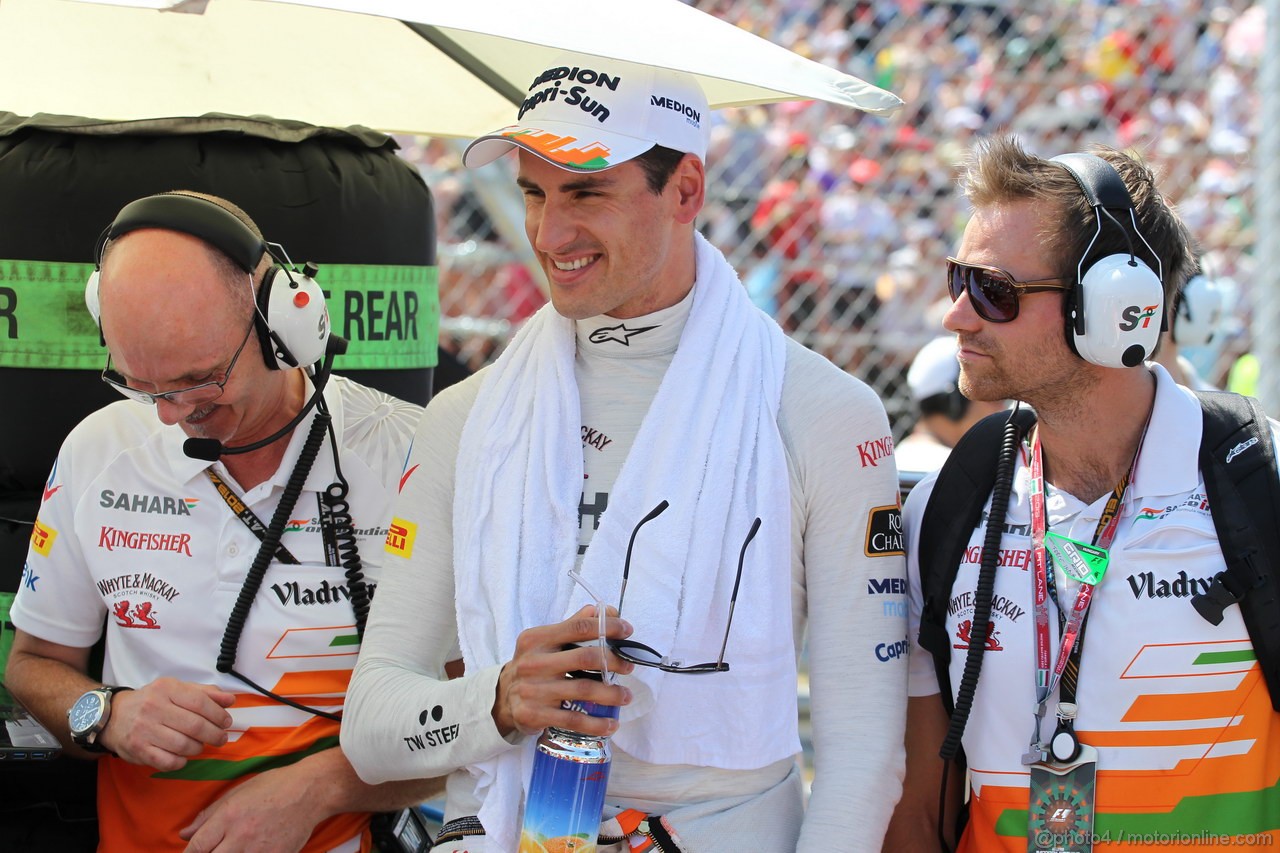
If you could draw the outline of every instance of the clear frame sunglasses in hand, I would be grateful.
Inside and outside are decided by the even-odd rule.
[[[718,659],[711,663],[685,664],[638,641],[607,639],[606,634],[606,607],[601,597],[588,586],[576,569],[570,570],[569,575],[594,601],[599,625],[598,642],[601,652],[601,671],[606,683],[613,683],[613,675],[608,672],[606,648],[622,659],[639,666],[653,667],[665,672],[680,674],[704,674],[729,671],[730,665],[724,659],[743,570],[746,550],[761,526],[761,519],[756,517],[741,546],[724,635]],[[670,504],[664,500],[639,521],[631,534],[625,558],[622,582],[616,613],[621,617],[634,546],[641,527],[661,514]]]
[[[608,666],[608,657],[609,647],[606,635],[607,627],[607,608],[601,596],[592,589],[582,577],[576,567],[568,572],[570,578],[593,600],[597,623],[597,638],[594,643],[598,647],[600,655],[600,662],[599,671],[602,681],[607,684],[613,684],[616,680],[616,674],[611,671]]]

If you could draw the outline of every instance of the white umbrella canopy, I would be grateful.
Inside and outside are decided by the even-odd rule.
[[[48,113],[124,121],[217,112],[243,116],[264,115],[336,128],[358,124],[384,131],[452,137],[474,137],[509,123],[533,76],[564,50],[684,70],[699,76],[712,108],[812,98],[884,115],[902,106],[899,98],[857,78],[822,65],[676,0],[611,0],[593,7],[578,0],[249,0],[0,0],[0,110],[25,115]]]

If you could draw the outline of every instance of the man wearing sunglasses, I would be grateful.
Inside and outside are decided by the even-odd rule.
[[[1158,190],[1151,170],[1135,156],[1107,149],[1046,160],[1028,153],[1014,137],[979,142],[964,166],[963,185],[974,211],[945,274],[953,303],[943,324],[958,337],[960,388],[972,400],[1012,399],[1035,409],[1036,423],[1016,442],[1008,429],[1007,476],[998,476],[974,529],[956,531],[961,557],[949,589],[928,584],[949,556],[925,547],[949,522],[928,510],[946,499],[935,477],[915,488],[905,506],[912,616],[907,781],[884,850],[950,850],[989,853],[1035,850],[1235,849],[1243,834],[1277,829],[1276,764],[1280,723],[1262,679],[1240,608],[1230,606],[1215,625],[1192,602],[1226,568],[1199,461],[1202,405],[1151,358],[1166,305],[1194,267],[1187,229]],[[967,824],[957,830],[966,764],[939,759],[960,746],[968,769]]]
[[[377,530],[422,408],[335,376],[306,370],[330,351],[323,293],[308,272],[277,265],[255,224],[239,208],[212,196],[178,192],[150,196],[127,205],[103,234],[85,296],[108,350],[103,380],[127,398],[88,415],[65,440],[49,477],[12,618],[17,627],[5,682],[80,758],[97,759],[100,850],[206,850],[319,851],[367,849],[371,813],[418,803],[439,789],[432,781],[372,787],[359,779],[337,745],[339,713],[358,642],[351,557],[358,552],[366,581],[377,582],[383,536]],[[91,649],[106,631],[102,682],[89,676]],[[349,487],[342,507],[321,503],[320,494],[339,481]],[[229,636],[228,622],[235,623],[231,668],[222,668],[219,639]],[[238,605],[259,558],[266,569],[259,589]],[[294,509],[276,521],[283,493],[293,491]],[[302,481],[293,474],[309,451],[313,460]]]
[[[899,788],[905,703],[905,586],[892,441],[883,406],[867,386],[785,337],[774,321],[754,308],[726,260],[694,228],[705,196],[708,105],[696,81],[688,75],[576,55],[548,67],[531,85],[520,123],[472,142],[464,161],[476,168],[507,154],[524,198],[527,237],[547,277],[551,298],[491,367],[439,395],[427,408],[393,513],[393,566],[375,602],[341,737],[358,770],[368,781],[422,777],[453,769],[440,850],[504,853],[515,849],[534,739],[548,725],[611,738],[613,753],[600,850],[877,851]],[[806,633],[816,772],[807,811],[798,767],[796,661]],[[598,839],[531,839],[520,850],[575,849]],[[621,707],[621,721],[586,716],[573,708],[583,700]],[[459,644],[467,675],[447,682],[441,673]],[[564,675],[604,668],[604,682]]]

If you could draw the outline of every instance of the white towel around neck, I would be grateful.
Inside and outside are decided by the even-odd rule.
[[[605,512],[583,560],[582,575],[610,602],[617,600],[627,542],[636,523],[663,499],[671,505],[637,537],[624,608],[636,639],[691,664],[714,660],[719,653],[742,542],[757,515],[763,523],[747,554],[727,651],[730,672],[683,676],[637,666],[632,691],[648,700],[624,709],[614,744],[644,762],[736,769],[758,768],[798,752],[795,656],[791,612],[789,475],[777,422],[785,365],[785,337],[775,322],[752,304],[729,263],[700,235],[696,235],[696,275],[692,305],[680,343],[614,485]],[[573,323],[546,305],[530,319],[490,369],[467,420],[457,459],[454,511],[455,582],[460,643],[468,672],[509,661],[521,630],[560,621],[591,600],[567,576],[577,557],[579,513],[584,471]],[[483,803],[479,816],[494,850],[515,849],[520,809],[532,764],[533,737],[519,747],[472,768]]]

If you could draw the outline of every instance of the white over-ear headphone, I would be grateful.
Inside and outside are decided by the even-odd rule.
[[[265,253],[277,258],[276,253],[235,214],[213,201],[194,195],[175,192],[146,197],[127,204],[99,238],[94,253],[95,269],[86,283],[85,303],[95,322],[100,325],[99,278],[103,250],[109,241],[131,231],[146,228],[157,228],[185,233],[202,239],[224,253],[251,276]],[[330,322],[323,292],[314,279],[315,267],[307,263],[300,272],[285,264],[276,263],[266,273],[257,294],[255,324],[265,363],[271,369],[283,369],[314,364],[325,355],[330,335]]]
[[[1202,347],[1212,345],[1224,329],[1227,310],[1225,291],[1202,271],[1191,277],[1183,286],[1175,299],[1175,308],[1172,321],[1172,332],[1174,340],[1179,346]]]
[[[1151,355],[1167,322],[1165,313],[1162,262],[1138,228],[1132,200],[1121,176],[1110,163],[1095,154],[1073,153],[1057,156],[1050,161],[1063,166],[1075,179],[1095,213],[1097,230],[1077,265],[1077,281],[1067,300],[1068,342],[1076,353],[1088,362],[1106,367],[1135,367]],[[1108,255],[1086,266],[1085,261],[1102,231],[1104,217],[1121,230],[1129,244],[1129,252]],[[1156,262],[1158,271],[1154,271],[1135,254],[1132,241],[1113,211],[1117,211],[1132,223],[1134,232]]]

